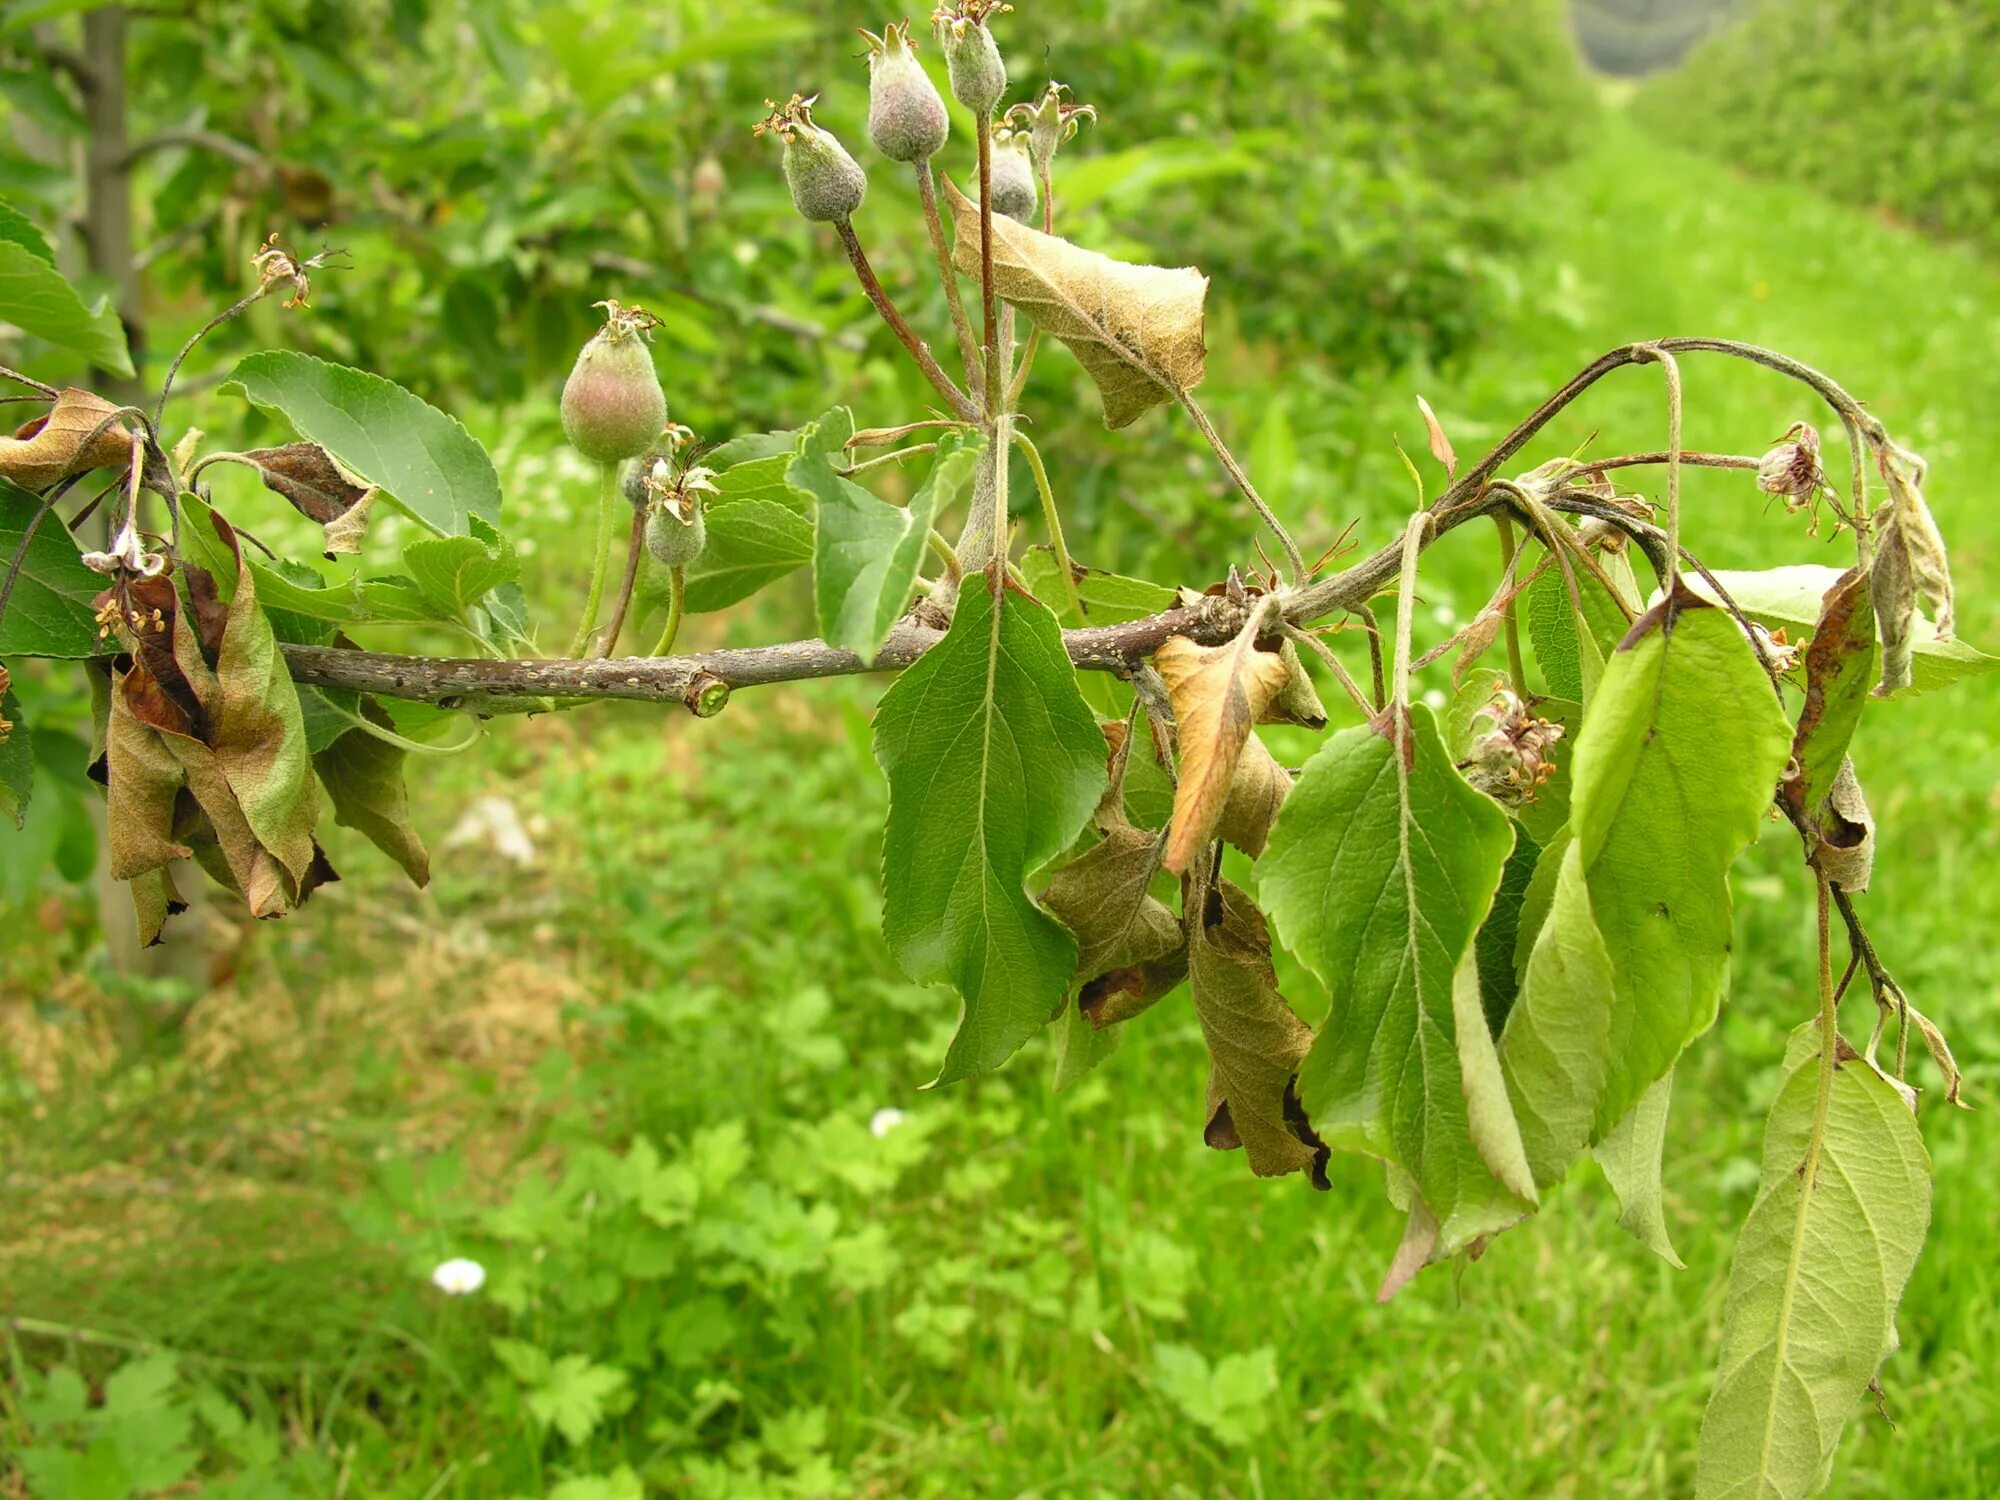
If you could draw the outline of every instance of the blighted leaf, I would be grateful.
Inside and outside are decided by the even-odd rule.
[[[192,854],[175,836],[176,803],[187,778],[181,762],[157,728],[161,707],[146,700],[155,689],[150,675],[137,666],[129,672],[114,672],[110,714],[106,736],[107,836],[110,875],[117,880],[130,880]]]
[[[1145,1012],[1188,979],[1190,949],[1185,941],[1161,957],[1111,970],[1084,984],[1077,996],[1077,1010],[1096,1028],[1114,1027]]]
[[[1182,944],[1181,923],[1167,907],[1151,895],[1148,888],[1161,863],[1157,834],[1128,826],[1113,825],[1099,842],[1054,873],[1042,893],[1042,905],[1071,931],[1078,945],[1074,979],[1083,984],[1109,971],[1163,956]]]
[[[1259,722],[1270,724],[1288,724],[1315,730],[1325,729],[1327,722],[1326,710],[1292,640],[1286,639],[1279,652],[1288,670],[1289,676],[1267,706]]]
[[[1209,280],[1197,270],[1133,265],[1084,249],[999,215],[992,221],[992,257],[997,293],[1072,350],[1098,387],[1104,403],[1106,427],[1122,428],[1151,408],[1196,388],[1205,373],[1204,304]],[[976,279],[981,275],[980,209],[947,180],[945,194],[955,226],[954,260],[958,270]]]
[[[1877,693],[1884,696],[1912,686],[1918,601],[1930,607],[1936,639],[1949,642],[1954,632],[1954,596],[1945,546],[1918,485],[1922,464],[1900,451],[1889,447],[1878,453],[1879,466],[1890,491],[1887,524],[1879,529],[1870,583],[1882,647],[1882,677]]]
[[[405,753],[401,746],[358,727],[340,736],[328,748],[313,757],[313,765],[332,802],[337,823],[358,830],[400,866],[419,888],[429,882],[428,852],[411,825],[403,772]],[[363,700],[359,712],[387,730],[391,722],[378,706]]]
[[[297,442],[276,447],[243,451],[240,457],[256,468],[267,487],[286,498],[302,515],[326,527],[345,515],[366,496],[369,486],[346,472],[321,445],[310,442]]]
[[[1265,922],[1246,893],[1225,884],[1212,891],[1189,942],[1189,982],[1194,1005],[1211,1061],[1205,1141],[1217,1149],[1243,1148],[1253,1173],[1268,1177],[1304,1170],[1324,1189],[1328,1152],[1307,1123],[1295,1091],[1296,1072],[1312,1043],[1312,1032],[1277,992]]]
[[[1858,567],[1841,574],[1823,597],[1819,617],[1804,655],[1806,679],[1803,705],[1793,736],[1791,763],[1780,789],[1794,814],[1806,815],[1819,806],[1838,773],[1861,717],[1875,673],[1876,643],[1868,575]]]
[[[1452,446],[1444,432],[1442,426],[1426,399],[1420,395],[1415,399],[1426,427],[1430,451],[1435,460],[1446,469],[1448,477],[1455,477],[1456,457]]]
[[[1821,615],[1825,595],[1842,579],[1841,569],[1803,564],[1752,572],[1716,571],[1715,578],[1749,618],[1771,629],[1785,628],[1795,640],[1812,634]],[[1917,615],[1910,626],[1911,678],[1908,690],[1919,693],[1938,690],[1966,677],[1981,676],[2000,671],[2000,658],[1982,652],[1960,640],[1942,638],[1933,623]],[[1713,597],[1706,580],[1692,576],[1685,581],[1696,594]]]
[[[937,1081],[946,1084],[997,1067],[1056,1013],[1066,993],[1077,952],[1068,932],[1027,898],[1025,881],[1071,844],[1092,814],[1107,780],[1103,737],[1079,690],[1056,620],[1045,608],[1009,590],[998,595],[977,578],[961,591],[951,627],[943,639],[900,676],[881,701],[875,722],[875,752],[890,782],[890,810],[884,845],[884,928],[889,947],[906,973],[919,982],[949,982],[963,997],[961,1021]]]
[[[1055,1024],[1054,1048],[1056,1061],[1054,1087],[1059,1092],[1066,1091],[1119,1048],[1124,1032],[1118,1027],[1100,1028],[1092,1024],[1078,1004],[1068,1003]]]
[[[814,584],[819,630],[826,641],[872,661],[913,596],[932,525],[939,510],[953,501],[970,481],[977,455],[956,432],[941,437],[930,471],[905,506],[891,505],[834,471],[834,459],[842,454],[853,430],[851,413],[840,407],[807,428],[787,473],[792,485],[814,496]]]
[[[1793,1034],[1782,1085],[1765,1128],[1762,1185],[1738,1241],[1730,1278],[1717,1380],[1705,1413],[1697,1457],[1697,1500],[1802,1500],[1822,1487],[1843,1427],[1896,1342],[1895,1311],[1926,1234],[1930,1212],[1929,1162],[1914,1117],[1892,1084],[1841,1045],[1833,1077],[1823,1078],[1818,1024],[1806,1023]]]
[[[100,639],[94,601],[105,580],[85,567],[78,548],[60,517],[51,512],[34,524],[42,504],[34,495],[0,477],[0,586],[18,559],[20,567],[0,618],[0,656],[28,656],[79,659],[100,655],[110,649]]]
[[[187,910],[187,904],[176,888],[170,865],[144,871],[132,879],[129,888],[134,906],[136,937],[139,948],[156,946],[168,918]]]
[[[1671,1069],[1648,1089],[1633,1109],[1610,1130],[1592,1152],[1620,1202],[1619,1225],[1676,1269],[1685,1268],[1672,1246],[1665,1221],[1662,1182],[1662,1156],[1671,1103],[1673,1073]]]
[[[466,535],[471,516],[497,521],[501,498],[498,478],[483,447],[452,417],[384,377],[293,351],[265,351],[241,359],[224,391],[238,391],[258,407],[283,417],[301,437],[321,447],[351,478],[384,491],[419,521],[440,535]]]
[[[84,356],[94,365],[124,379],[134,376],[125,328],[107,296],[88,307],[68,281],[37,253],[40,247],[0,238],[0,321],[11,324],[34,337]]]
[[[1507,819],[1494,802],[1473,790],[1451,765],[1429,709],[1409,708],[1401,728],[1385,720],[1336,733],[1304,767],[1259,864],[1259,890],[1284,945],[1327,985],[1333,1006],[1301,1073],[1299,1090],[1315,1126],[1327,1143],[1380,1155],[1406,1173],[1440,1228],[1430,1252],[1441,1258],[1521,1217],[1526,1206],[1497,1182],[1473,1145],[1460,1063],[1453,979],[1492,903],[1513,840]]]
[[[90,392],[72,388],[60,392],[47,412],[23,424],[13,436],[0,436],[0,477],[29,491],[42,492],[66,477],[96,469],[128,470],[132,440],[130,430],[115,421],[105,425],[119,407]]]
[[[1844,760],[1815,818],[1819,839],[1811,861],[1829,880],[1850,894],[1863,894],[1869,887],[1875,854],[1875,822],[1850,760]]]
[[[1234,771],[1223,810],[1216,824],[1214,835],[1256,859],[1266,847],[1269,831],[1294,783],[1289,772],[1254,733],[1245,742]]]
[[[1257,648],[1257,623],[1253,618],[1235,638],[1220,646],[1201,646],[1181,636],[1170,637],[1155,653],[1154,664],[1167,688],[1175,713],[1180,775],[1164,867],[1176,874],[1184,872],[1198,849],[1212,837],[1226,805],[1237,762],[1254,725],[1287,680],[1290,671],[1279,654]]]
[[[1732,933],[1727,869],[1757,834],[1790,748],[1790,730],[1745,634],[1727,614],[1684,592],[1646,614],[1615,653],[1577,739],[1572,782],[1572,834],[1549,917],[1542,928],[1500,1050],[1539,1182],[1561,1177],[1574,1153],[1612,1128],[1714,1018],[1725,980]]]

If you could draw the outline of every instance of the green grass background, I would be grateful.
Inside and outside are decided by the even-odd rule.
[[[517,873],[478,847],[441,851],[432,890],[412,901],[351,837],[333,851],[350,878],[286,924],[256,931],[224,993],[139,1066],[14,1087],[7,1105],[9,1249],[0,1261],[0,1306],[19,1318],[0,1444],[31,1442],[30,1370],[64,1358],[95,1371],[161,1346],[280,1439],[269,1494],[524,1495],[628,1464],[670,1493],[809,1494],[819,1472],[858,1495],[1217,1496],[1655,1496],[1689,1494],[1732,1239],[1754,1191],[1757,1143],[1786,1032],[1813,1012],[1810,893],[1788,836],[1770,836],[1738,869],[1738,960],[1723,1020],[1682,1062],[1665,1169],[1669,1224],[1688,1269],[1675,1273],[1617,1230],[1607,1188],[1588,1168],[1476,1264],[1429,1271],[1388,1307],[1372,1298],[1400,1228],[1369,1162],[1337,1159],[1331,1194],[1251,1179],[1240,1159],[1201,1147],[1202,1045],[1184,996],[1150,1012],[1091,1080],[1059,1097],[1039,1042],[995,1079],[924,1093],[953,1018],[950,998],[902,983],[877,937],[880,782],[866,751],[870,683],[747,692],[713,723],[614,709],[500,729],[473,755],[422,767],[411,788],[433,848],[478,796],[506,796],[529,818],[538,861]],[[2000,273],[1798,186],[1759,185],[1652,143],[1615,118],[1580,160],[1512,195],[1511,212],[1538,227],[1518,312],[1465,367],[1386,378],[1339,412],[1292,414],[1320,469],[1313,484],[1270,483],[1326,534],[1354,519],[1364,548],[1392,537],[1410,496],[1389,437],[1420,445],[1419,391],[1470,456],[1596,353],[1626,339],[1706,332],[1775,346],[1833,373],[1933,464],[1929,496],[1954,553],[1966,638],[1998,644],[1991,476],[2000,471]],[[2000,1481],[2000,1188],[1989,1107],[2000,1073],[1992,936],[2000,927],[1995,696],[1977,683],[1938,698],[1871,706],[1856,757],[1881,825],[1881,853],[1864,909],[1891,967],[1955,1042],[1975,1112],[1923,1106],[1936,1172],[1936,1217],[1883,1379],[1887,1416],[1858,1415],[1839,1449],[1835,1494],[1988,1497]],[[752,1329],[699,1362],[635,1364],[635,1412],[574,1450],[521,1418],[486,1348],[492,1334],[606,1351],[625,1300],[684,1296],[680,1279],[630,1282],[589,1326],[430,1293],[423,1272],[464,1240],[462,1211],[640,1128],[662,1143],[742,1120],[754,1177],[832,1207],[873,1267],[861,1290],[814,1292],[805,1330]],[[1685,536],[1716,566],[1844,558],[1731,474],[1689,476]],[[1754,454],[1812,409],[1803,393],[1749,366],[1687,358],[1689,444]],[[1665,415],[1657,371],[1620,371],[1520,464],[1597,436],[1594,452],[1658,446]],[[1425,559],[1424,601],[1470,616],[1492,543],[1468,530]],[[879,1106],[908,1112],[900,1154],[830,1183],[825,1162]],[[736,1393],[680,1438],[712,1377]],[[202,1424],[209,1473],[248,1472]],[[1289,995],[1314,1019],[1325,1002],[1293,974]],[[59,1031],[67,1002],[51,980],[43,1015]],[[1855,997],[1843,1023],[1865,1036],[1869,1002]]]

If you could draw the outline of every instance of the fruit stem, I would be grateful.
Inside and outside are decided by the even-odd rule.
[[[670,655],[679,631],[684,611],[685,577],[685,567],[676,565],[669,570],[669,586],[668,617],[662,634],[652,653],[655,657]]]
[[[613,540],[615,507],[618,498],[618,464],[601,465],[593,572],[583,615],[569,654],[573,658],[582,658],[594,628],[603,598]]]
[[[1004,393],[998,353],[999,334],[992,250],[992,120],[983,114],[977,123],[977,144],[980,199],[979,204],[985,405],[990,416],[997,416],[1002,406]]]
[[[605,635],[597,653],[601,657],[610,657],[614,652],[624,624],[635,588],[641,550],[644,544],[646,518],[644,510],[636,510],[628,539],[628,551],[621,585]]]
[[[865,294],[925,376],[954,412],[968,422],[980,421],[982,415],[978,404],[957,386],[939,365],[926,344],[916,335],[881,285],[848,218],[842,218],[835,223],[838,235]]]
[[[969,387],[977,391],[983,387],[983,373],[977,339],[966,311],[946,240],[936,194],[935,173],[931,160],[927,158],[915,164],[920,200],[943,288],[945,293]]]

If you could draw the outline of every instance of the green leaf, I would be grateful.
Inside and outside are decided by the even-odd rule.
[[[385,378],[292,351],[267,351],[244,357],[224,391],[241,393],[256,406],[281,416],[301,437],[321,445],[350,475],[380,488],[423,524],[442,535],[467,535],[473,516],[497,522],[501,501],[499,482],[485,450],[455,419]]]
[[[104,654],[92,603],[106,582],[83,565],[80,553],[61,517],[52,509],[36,528],[0,622],[0,656],[27,656],[80,659]],[[23,536],[43,504],[36,496],[0,478],[0,581],[21,552]]]
[[[55,256],[52,248],[40,229],[30,220],[4,199],[0,199],[0,240],[19,245],[27,250],[35,257],[51,267],[55,266]]]
[[[1481,999],[1493,1037],[1500,1036],[1519,989],[1515,956],[1524,905],[1542,850],[1524,826],[1514,828],[1514,846],[1506,861],[1492,906],[1476,937],[1475,948]]]
[[[1454,975],[1490,908],[1512,843],[1509,821],[1494,802],[1472,789],[1453,767],[1429,709],[1410,708],[1401,754],[1388,724],[1357,726],[1337,734],[1308,762],[1278,819],[1259,867],[1259,891],[1283,942],[1329,988],[1332,1009],[1300,1074],[1299,1093],[1326,1144],[1380,1155],[1408,1175],[1440,1229],[1435,1259],[1519,1217],[1526,1209],[1491,1176],[1470,1135],[1454,1005]]]
[[[72,286],[41,253],[48,246],[29,244],[10,236],[0,239],[0,322],[12,323],[27,334],[86,357],[93,365],[128,380],[134,373],[126,335],[117,313],[105,296],[89,308]]]
[[[1571,556],[1567,559],[1589,630],[1580,634],[1575,606],[1559,560],[1551,563],[1524,591],[1522,603],[1535,656],[1553,696],[1586,703],[1603,664],[1628,629],[1630,621],[1597,580],[1581,563]]]
[[[834,471],[833,461],[853,434],[852,415],[840,407],[806,429],[798,454],[789,463],[788,478],[815,499],[814,583],[819,631],[827,642],[872,661],[913,594],[934,516],[968,484],[977,455],[953,432],[941,439],[929,474],[905,507],[890,505]]]
[[[573,1446],[582,1444],[613,1412],[619,1398],[626,1395],[629,1376],[622,1368],[596,1364],[585,1355],[565,1355],[554,1361],[545,1379],[530,1391],[527,1398],[528,1411],[542,1426],[553,1426]]]
[[[1620,1201],[1620,1226],[1678,1270],[1685,1267],[1672,1246],[1665,1219],[1662,1184],[1662,1156],[1671,1103],[1673,1072],[1670,1068],[1594,1149],[1593,1154]]]
[[[1072,578],[1085,615],[1071,619],[1067,593],[1061,581],[1061,567],[1052,548],[1044,544],[1029,548],[1019,564],[1030,589],[1070,627],[1127,623],[1173,608],[1178,600],[1174,588],[1092,568],[1078,568]]]
[[[429,883],[429,859],[424,844],[411,825],[404,776],[405,749],[362,726],[346,731],[313,757],[313,765],[333,804],[336,822],[359,831],[400,866],[419,888]],[[391,722],[381,708],[363,701],[357,711],[392,734]]]
[[[244,559],[267,615],[299,617],[289,623],[295,628],[300,620],[346,624],[366,621],[373,616],[363,600],[363,582],[355,575],[334,586],[323,586],[317,573],[306,565],[288,561],[268,563]],[[184,492],[179,502],[184,512],[180,546],[185,559],[209,572],[216,579],[219,595],[226,601],[232,597],[239,565],[217,538],[212,521],[213,509],[197,495]]]
[[[729,607],[813,560],[814,536],[809,510],[812,498],[789,483],[786,477],[797,440],[791,447],[746,460],[720,472],[715,481],[718,491],[706,511],[707,541],[701,554],[687,570],[686,610],[691,613],[713,612]],[[641,577],[641,602],[655,607],[666,598],[666,572],[648,558]]]
[[[1184,1345],[1162,1342],[1155,1347],[1154,1385],[1185,1415],[1230,1448],[1243,1447],[1254,1441],[1268,1426],[1278,1382],[1275,1350],[1265,1345],[1247,1354],[1226,1355],[1213,1365],[1197,1350]]]
[[[885,937],[903,970],[918,982],[950,982],[964,999],[961,1021],[936,1082],[949,1083],[998,1066],[1055,1014],[1065,995],[1077,952],[1070,935],[1026,897],[1025,881],[1074,842],[1106,786],[1105,741],[1080,693],[1053,614],[1009,590],[997,597],[976,579],[961,591],[952,625],[944,638],[898,678],[881,700],[875,723],[875,753],[890,782],[890,809],[884,844]]]
[[[1715,578],[1747,616],[1770,629],[1785,628],[1795,638],[1811,634],[1820,619],[1824,597],[1842,578],[1841,570],[1817,565],[1795,565],[1760,571],[1745,572],[1717,571]],[[1987,675],[2000,670],[2000,657],[1988,655],[1958,639],[1940,640],[1933,624],[1919,615],[1914,624],[1913,682],[1907,693],[1936,691],[1964,678]],[[1704,579],[1689,578],[1689,586],[1704,597],[1713,597]]]
[[[1541,927],[1500,1050],[1539,1184],[1559,1179],[1577,1152],[1614,1126],[1714,1018],[1726,975],[1731,935],[1729,865],[1756,836],[1790,746],[1789,726],[1743,632],[1728,615],[1683,592],[1675,605],[1650,610],[1614,654],[1574,749],[1571,833],[1549,916]]]
[[[1766,1125],[1761,1188],[1738,1240],[1729,1283],[1718,1377],[1704,1416],[1697,1458],[1696,1500],[1799,1500],[1824,1486],[1843,1425],[1896,1343],[1895,1310],[1922,1246],[1930,1215],[1929,1163],[1915,1119],[1897,1089],[1842,1044],[1831,1079],[1823,1076],[1818,1025],[1808,1022],[1792,1035],[1785,1078]]]
[[[463,619],[469,608],[484,599],[492,590],[519,577],[519,568],[511,548],[497,549],[478,537],[466,536],[416,538],[403,548],[403,564],[420,591],[450,619]]]
[[[0,698],[0,724],[12,726],[0,732],[0,815],[10,821],[16,830],[23,828],[33,788],[33,738],[17,695],[10,687]]]

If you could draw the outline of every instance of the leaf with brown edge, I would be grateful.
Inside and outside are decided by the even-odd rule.
[[[1312,1032],[1277,992],[1265,921],[1246,893],[1224,883],[1208,893],[1189,945],[1189,976],[1194,1005],[1212,1062],[1203,1139],[1220,1150],[1242,1146],[1256,1176],[1277,1176],[1300,1170],[1310,1173],[1316,1186],[1324,1188],[1328,1149],[1311,1131],[1295,1094],[1296,1072],[1312,1043]]]
[[[188,909],[186,901],[180,897],[169,867],[162,866],[133,877],[129,887],[134,906],[138,944],[142,949],[154,946],[159,942],[166,920]]]
[[[175,803],[187,780],[181,764],[158,730],[145,720],[160,714],[159,705],[146,702],[157,689],[143,667],[135,666],[125,673],[115,670],[106,738],[108,872],[116,880],[131,880],[191,854],[191,849],[174,838]]]
[[[1263,853],[1270,830],[1293,784],[1292,776],[1254,733],[1246,740],[1236,766],[1224,807],[1215,829],[1216,836],[1254,858]]]
[[[426,847],[411,825],[403,773],[405,750],[359,728],[348,730],[312,760],[333,804],[336,823],[358,830],[405,871],[412,882],[421,888],[429,882],[429,861]],[[371,700],[363,699],[360,711],[372,722],[387,728],[394,727],[386,712]]]
[[[1041,895],[1041,904],[1073,932],[1078,945],[1075,979],[1085,983],[1109,971],[1163,956],[1181,943],[1181,925],[1170,909],[1149,894],[1149,885],[1160,864],[1156,834],[1126,825],[1113,825],[1096,845],[1054,873]]]
[[[1219,646],[1201,646],[1181,636],[1170,637],[1156,652],[1153,661],[1167,688],[1176,719],[1180,772],[1164,867],[1176,875],[1185,872],[1197,851],[1210,840],[1225,809],[1236,766],[1252,727],[1284,685],[1290,673],[1280,654],[1257,648],[1258,622],[1253,618],[1233,640]]]
[[[1840,575],[1823,596],[1819,617],[1804,655],[1806,681],[1803,706],[1794,731],[1790,766],[1779,787],[1794,815],[1816,814],[1839,772],[1863,712],[1875,670],[1875,624],[1869,574],[1857,566]]]
[[[1143,1013],[1187,980],[1189,971],[1188,945],[1184,936],[1178,945],[1163,956],[1108,971],[1085,983],[1078,992],[1076,1004],[1079,1014],[1098,1030],[1119,1025]]]
[[[1456,462],[1455,452],[1434,412],[1426,399],[1419,394],[1416,402],[1426,426],[1430,451],[1435,460],[1446,469],[1448,478],[1455,478]]]
[[[998,294],[1071,349],[1099,389],[1109,429],[1124,427],[1152,408],[1199,386],[1205,367],[1204,304],[1209,279],[1194,269],[1134,265],[1091,251],[997,215],[991,229],[993,271]],[[947,179],[944,186],[955,229],[954,261],[960,271],[976,279],[981,273],[980,209]]]
[[[286,498],[303,515],[321,525],[330,526],[362,500],[371,487],[348,473],[319,444],[301,441],[270,448],[247,450],[238,456],[256,469],[267,487]]]
[[[92,433],[119,408],[90,392],[70,387],[60,392],[48,412],[22,425],[12,437],[0,437],[0,476],[30,491],[42,492],[68,476],[100,468],[126,469],[131,461],[131,434],[124,426],[114,422],[93,438]]]

